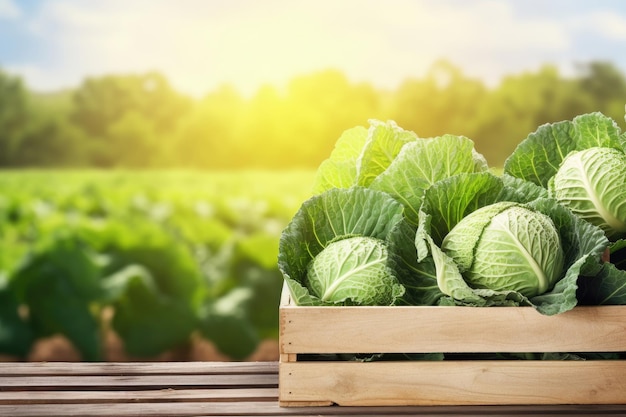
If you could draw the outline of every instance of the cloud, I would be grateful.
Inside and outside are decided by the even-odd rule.
[[[591,14],[584,19],[580,18],[573,20],[573,26],[580,30],[596,33],[607,39],[621,41],[626,41],[626,16],[619,15],[609,11],[598,11]]]
[[[45,68],[35,64],[31,65],[27,64],[10,64],[8,65],[3,65],[3,68],[6,72],[19,77],[24,81],[29,88],[34,87],[39,90],[46,91],[53,91],[65,87],[74,87],[76,83],[74,79],[63,78],[63,72],[57,71],[51,71]]]
[[[22,14],[20,9],[17,5],[13,0],[0,0],[0,20],[5,19],[14,19],[19,18]]]
[[[573,40],[577,31],[590,29],[556,15],[519,14],[510,1],[480,0],[470,2],[457,0],[396,0],[384,3],[373,0],[306,0],[278,1],[232,0],[228,2],[210,2],[199,0],[162,1],[138,0],[112,0],[88,3],[78,0],[45,1],[36,15],[29,18],[28,28],[53,59],[45,63],[46,78],[77,79],[90,75],[158,70],[165,74],[176,87],[193,94],[203,94],[221,83],[230,82],[249,94],[264,83],[281,84],[295,75],[332,67],[344,71],[350,78],[392,88],[407,77],[423,75],[435,60],[445,58],[460,66],[468,74],[493,81],[505,74],[535,68],[544,62],[565,62],[576,54]],[[577,18],[594,27],[601,36],[623,39],[626,25],[624,16],[599,13]],[[0,5],[9,4],[7,0],[0,0]]]

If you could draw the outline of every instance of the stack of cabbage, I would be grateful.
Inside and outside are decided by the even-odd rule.
[[[300,209],[281,235],[278,264],[294,300],[299,305],[530,305],[546,316],[564,312],[579,304],[626,304],[626,268],[624,260],[626,229],[626,138],[613,120],[597,112],[559,123],[543,125],[524,139],[506,161],[503,174],[495,174],[469,138],[452,135],[424,139],[389,122],[371,121],[369,128],[355,127],[343,133],[329,158],[319,166],[312,196]]]

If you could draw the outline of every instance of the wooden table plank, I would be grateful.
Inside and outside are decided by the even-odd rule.
[[[133,388],[142,387],[161,388],[194,386],[201,387],[250,386],[269,387],[278,385],[278,377],[274,374],[261,374],[231,375],[225,374],[203,375],[176,375],[93,375],[31,376],[27,378],[12,376],[0,376],[0,390],[19,389],[36,389],[58,387],[74,388],[79,387],[102,387],[109,390],[116,390],[122,388]]]
[[[104,391],[100,390],[78,391],[0,391],[0,405],[17,404],[74,404],[97,403],[168,402],[212,402],[239,401],[243,402],[250,401],[277,401],[278,393],[277,388],[240,388],[218,389],[168,389],[163,389],[120,391]]]
[[[562,415],[570,416],[583,415],[595,416],[606,415],[624,415],[626,411],[623,407],[576,407],[550,406],[536,407],[532,409],[512,406],[484,406],[462,407],[456,406],[434,407],[421,406],[393,407],[328,407],[282,408],[271,402],[248,402],[244,403],[234,402],[215,403],[197,402],[195,403],[143,403],[115,404],[47,405],[37,404],[26,407],[14,405],[0,405],[0,415],[16,417],[159,417],[219,416],[337,416],[360,415],[382,416],[427,415],[483,416]]]
[[[481,416],[485,415],[524,416],[541,414],[581,416],[626,415],[626,405],[554,406],[547,405],[519,406],[467,406],[345,407],[334,406],[326,407],[282,408],[278,406],[278,364],[274,362],[264,363],[221,363],[200,362],[196,363],[68,363],[0,363],[0,416],[25,417],[145,417],[236,416],[347,416],[351,415],[372,416],[436,415]]]
[[[170,375],[221,374],[277,374],[277,366],[276,362],[201,362],[196,362],[75,362],[26,362],[22,363],[8,362],[0,362],[0,375],[6,376],[19,375],[135,375],[151,375],[155,374]]]

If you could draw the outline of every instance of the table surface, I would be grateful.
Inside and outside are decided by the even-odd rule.
[[[467,416],[490,415],[583,415],[596,416],[606,414],[626,416],[626,405],[491,406],[399,407],[319,407],[287,408],[278,406],[278,362],[183,362],[81,363],[43,362],[17,363],[0,363],[0,416],[24,417],[29,416],[99,417],[150,416],[289,416],[358,415],[362,416],[423,415],[452,415]]]

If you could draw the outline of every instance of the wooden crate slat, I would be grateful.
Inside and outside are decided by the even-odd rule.
[[[293,402],[303,405],[308,401],[314,403],[324,400],[342,405],[437,405],[518,404],[626,404],[626,361],[505,361],[405,361],[401,362],[300,362],[280,364],[280,400],[286,404]]]
[[[297,353],[366,353],[471,352],[605,352],[626,351],[626,306],[593,306],[577,307],[570,311],[553,316],[542,315],[530,307],[493,307],[489,308],[420,306],[409,307],[312,307],[280,306],[280,349],[282,354]]]

